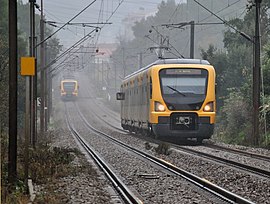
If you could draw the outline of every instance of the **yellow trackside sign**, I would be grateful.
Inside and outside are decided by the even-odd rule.
[[[33,57],[21,57],[21,75],[24,76],[34,76],[35,74],[35,58]]]

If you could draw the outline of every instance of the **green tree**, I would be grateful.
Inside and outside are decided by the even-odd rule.
[[[249,139],[247,135],[251,135],[252,119],[252,83],[253,55],[253,43],[244,38],[233,30],[229,29],[224,33],[224,45],[226,52],[219,52],[210,45],[207,51],[202,50],[201,53],[202,57],[209,60],[215,66],[217,73],[217,103],[222,106],[217,109],[220,110],[218,116],[218,125],[217,132],[228,141],[231,142],[244,143],[248,143]],[[250,36],[254,35],[255,20],[254,15],[254,8],[242,19],[234,19],[228,22],[238,30],[244,32]],[[261,20],[262,30],[262,45],[265,45],[269,40],[269,17],[267,13],[269,10],[269,4],[262,4]],[[265,94],[265,100],[268,101],[269,87],[270,78],[269,77],[269,56],[269,47],[265,46],[262,70],[264,74]],[[268,106],[267,102],[261,108],[267,112],[267,119],[269,119]]]
[[[262,69],[263,74],[264,90],[264,94],[266,95],[270,95],[270,43],[266,45],[265,46],[263,50],[264,57],[263,58],[263,62],[262,60],[263,64]]]
[[[1,114],[0,121],[0,132],[1,134],[3,130],[7,128],[8,118],[7,112],[6,110],[8,106],[8,88],[7,90],[8,84],[8,11],[7,0],[0,0],[0,11],[1,15],[0,22],[0,70],[0,88],[1,92],[0,99],[1,103],[0,104],[0,116]]]
[[[0,12],[1,16],[0,21],[0,83],[0,92],[1,90],[0,99],[1,103],[0,104],[0,125],[1,147],[1,176],[4,181],[5,179],[6,171],[7,167],[8,137],[8,109],[9,111],[8,102],[8,96],[9,76],[8,78],[9,70],[9,50],[8,39],[9,35],[8,30],[8,0],[0,0]],[[20,75],[20,71],[19,69],[20,63],[19,59],[23,56],[27,56],[29,45],[28,47],[29,27],[29,4],[25,4],[24,5],[22,1],[18,1],[18,55],[18,105],[17,109],[18,117],[18,139],[20,139],[24,131],[22,131],[24,124],[25,100],[25,78]],[[55,57],[59,52],[61,46],[59,44],[59,39],[53,38],[48,42],[57,46],[55,46],[49,50],[51,57]],[[36,15],[36,32],[39,21],[39,15]],[[22,147],[22,143],[18,142],[18,150]],[[48,29],[48,32],[52,32],[52,31]]]
[[[268,44],[264,46],[263,53],[262,67],[263,83],[263,90],[262,90],[264,94],[262,99],[261,114],[261,120],[263,136],[262,141],[264,144],[270,146],[270,122],[269,124],[270,118],[270,43],[268,43]],[[265,135],[265,131],[266,129],[266,133]]]

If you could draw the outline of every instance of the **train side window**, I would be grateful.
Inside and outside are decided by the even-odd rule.
[[[116,95],[116,99],[119,100],[125,100],[125,93],[123,92],[118,92]]]
[[[150,76],[150,86],[149,84],[150,92],[150,99],[152,99],[152,78]]]

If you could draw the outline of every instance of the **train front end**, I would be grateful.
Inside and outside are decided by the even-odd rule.
[[[153,95],[150,104],[150,113],[149,117],[153,132],[157,137],[170,136],[182,138],[195,138],[200,142],[204,139],[210,138],[213,133],[214,127],[216,110],[215,91],[215,70],[210,64],[173,64],[171,65],[167,64],[165,65],[159,65],[152,69],[152,79]]]
[[[64,80],[62,81],[61,82],[61,96],[62,100],[73,100],[77,98],[78,94],[78,84],[76,80]]]

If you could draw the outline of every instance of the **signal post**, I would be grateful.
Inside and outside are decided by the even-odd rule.
[[[28,175],[29,155],[29,144],[31,136],[31,104],[31,89],[30,85],[34,75],[35,75],[35,58],[33,57],[22,57],[21,60],[21,75],[26,77],[26,91],[25,110],[25,139],[24,154],[25,164],[24,168],[25,172],[24,171],[25,177],[25,181],[27,185],[28,179]]]

